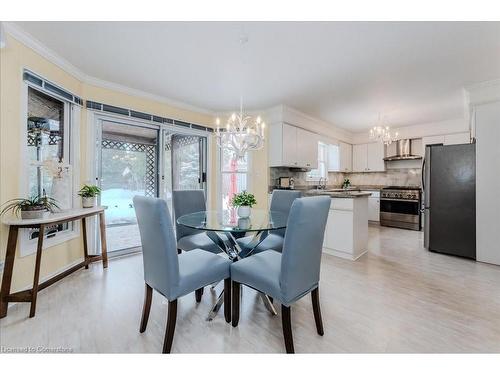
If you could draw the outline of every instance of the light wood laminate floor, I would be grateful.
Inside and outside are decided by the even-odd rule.
[[[316,334],[310,298],[304,298],[292,306],[292,321],[296,352],[355,352],[500,352],[500,267],[428,252],[422,246],[423,233],[375,226],[369,226],[369,252],[355,263],[325,254],[322,260],[320,295],[325,331],[323,338]],[[28,319],[29,304],[19,304],[10,308],[8,317],[0,321],[0,344],[5,347],[57,347],[68,348],[75,352],[137,352],[160,353],[165,329],[167,305],[164,298],[155,292],[147,331],[143,335],[138,332],[144,291],[141,254],[111,260],[107,270],[103,270],[100,264],[93,264],[89,270],[81,270],[39,293],[36,318]],[[194,294],[181,298],[178,307],[178,317],[172,353],[231,352],[281,353],[284,349],[280,316],[271,317],[254,291],[244,287],[240,325],[235,329],[225,322],[221,311],[215,321],[207,322],[205,318],[217,295],[206,288],[202,303],[195,304]],[[223,286],[218,285],[217,294]]]

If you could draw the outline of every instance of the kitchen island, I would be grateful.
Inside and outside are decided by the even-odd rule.
[[[368,198],[371,194],[370,192],[356,191],[334,191],[310,190],[304,195],[327,195],[331,197],[331,204],[324,236],[323,251],[326,253],[350,260],[356,260],[367,252],[368,230]]]

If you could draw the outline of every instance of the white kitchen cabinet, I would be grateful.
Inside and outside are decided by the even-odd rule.
[[[314,133],[305,130],[300,128],[296,128],[297,133],[296,137],[297,141],[297,152],[298,164],[309,169],[314,169],[318,167],[318,147],[319,137]]]
[[[445,135],[444,140],[444,144],[446,145],[461,144],[466,144],[470,143],[470,136],[469,132],[465,132],[463,133],[458,133]]]
[[[339,142],[339,150],[340,158],[339,162],[340,166],[340,171],[345,172],[351,172],[352,170],[352,157],[353,153],[352,149],[352,145],[343,142]]]
[[[298,162],[297,157],[297,128],[293,126],[286,124],[282,124],[282,135],[281,139],[282,145],[282,166],[296,166]],[[271,147],[275,146],[274,145],[274,138]],[[275,141],[280,141],[280,138]]]
[[[366,196],[354,198],[332,198],[326,226],[323,244],[323,252],[346,259],[355,260],[361,256],[367,251],[368,229],[368,198]]]
[[[358,144],[353,146],[353,150],[352,165],[353,172],[370,172],[385,171],[385,164],[384,160],[385,152],[384,144],[376,142],[378,143]]]
[[[440,144],[448,145],[459,144],[463,144],[470,143],[470,137],[469,132],[461,132],[463,133],[458,133],[442,135],[423,137],[422,140],[422,150],[421,155],[425,157],[425,148],[427,145]]]
[[[378,222],[380,221],[380,191],[367,191],[372,194],[368,197],[368,219],[369,221]]]
[[[352,168],[353,172],[365,172],[367,171],[367,167],[368,149],[367,144],[357,144],[353,146]]]
[[[385,171],[385,163],[384,159],[385,155],[385,148],[383,143],[379,142],[375,143],[369,143],[367,146],[367,168],[369,172],[378,171]]]
[[[274,167],[291,167],[313,169],[317,168],[318,164],[318,138],[316,134],[300,128],[284,123],[270,125],[269,136],[269,166]]]

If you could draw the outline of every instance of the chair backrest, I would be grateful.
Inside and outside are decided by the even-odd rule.
[[[288,216],[292,205],[294,200],[301,197],[301,191],[283,190],[273,190],[270,206],[270,211],[276,211],[284,213]],[[273,233],[280,235],[284,238],[286,230],[284,229],[273,231]]]
[[[282,294],[284,297],[284,302],[290,302],[300,297],[317,285],[319,281],[321,257],[325,228],[331,201],[331,198],[323,196],[296,199],[292,205],[288,219],[286,233],[283,246],[281,264],[280,285]]]
[[[147,284],[161,293],[170,300],[171,292],[178,286],[179,280],[179,267],[176,242],[170,215],[166,202],[162,199],[139,196],[135,196],[133,199],[142,245],[144,272],[144,279]]]
[[[188,235],[190,235],[202,232],[202,231],[195,229],[186,227],[177,223],[177,219],[182,216],[188,214],[207,210],[206,209],[204,190],[173,190],[173,202],[174,214],[176,229],[177,240]]]

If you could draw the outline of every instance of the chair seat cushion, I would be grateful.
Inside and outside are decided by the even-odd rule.
[[[271,249],[280,252],[282,251],[283,243],[284,239],[279,234],[269,233],[269,235],[254,249],[253,253],[255,254]],[[245,247],[249,243],[253,236],[248,236],[237,240],[239,244]]]
[[[273,250],[267,250],[232,263],[231,268],[231,280],[244,284],[268,295],[280,301],[281,301],[280,282],[279,282],[281,267],[281,254]]]
[[[205,232],[195,234],[186,236],[181,238],[177,241],[177,245],[178,249],[185,251],[190,251],[194,249],[200,249],[211,252],[215,254],[222,252],[217,245],[207,236],[206,232]]]
[[[200,249],[194,249],[179,255],[179,285],[175,290],[172,298],[177,298],[190,293],[200,288],[230,277],[230,269],[231,261],[223,256],[214,254]]]

